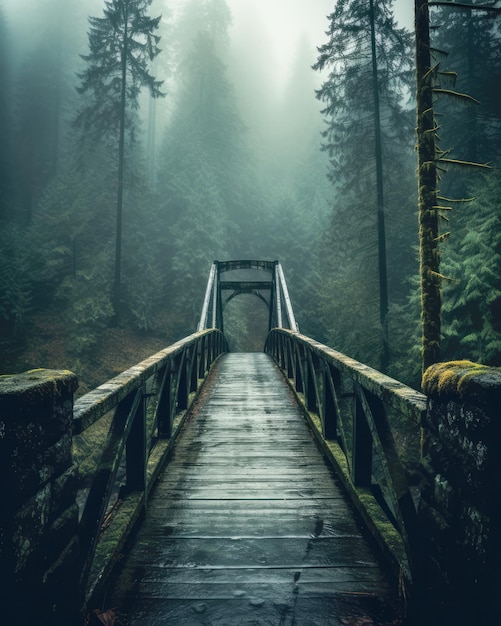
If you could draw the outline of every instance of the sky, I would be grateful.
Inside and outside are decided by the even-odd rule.
[[[233,15],[232,35],[237,36],[250,24],[254,23],[250,17],[258,19],[265,31],[268,39],[273,44],[274,64],[277,75],[282,81],[286,81],[290,64],[293,62],[298,43],[304,36],[309,42],[313,51],[326,40],[325,32],[329,26],[327,16],[332,12],[336,0],[227,0]],[[413,28],[414,12],[414,0],[395,0],[395,16],[399,24],[408,28]]]
[[[273,58],[271,62],[276,73],[277,81],[282,83],[287,80],[289,68],[294,59],[299,41],[305,37],[312,49],[312,63],[315,59],[315,48],[325,42],[328,23],[327,17],[335,5],[336,0],[227,0],[233,15],[232,37],[237,37],[243,35],[248,37],[245,31],[260,21],[260,32],[264,32],[273,51]],[[0,4],[4,7],[9,18],[16,22],[24,19],[29,13],[29,7],[37,4],[38,0],[0,0]],[[411,29],[413,25],[414,0],[395,0],[395,16],[400,24]],[[164,7],[175,10],[188,0],[153,0],[152,10],[155,15],[164,11]],[[98,0],[92,0],[91,7],[101,6]],[[81,0],[67,0],[70,4]],[[86,29],[88,25],[81,25]],[[259,46],[258,40],[255,46]]]
[[[335,0],[227,0],[234,17],[235,24],[245,17],[250,8],[258,12],[262,22],[277,40],[278,45],[285,50],[289,50],[301,35],[306,35],[316,46],[324,40],[327,27],[327,16],[332,10],[335,4]],[[395,14],[397,21],[402,25],[412,29],[413,23],[414,0],[395,0]]]

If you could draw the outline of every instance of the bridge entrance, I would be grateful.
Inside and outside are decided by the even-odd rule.
[[[117,607],[125,626],[185,626],[255,624],[311,625],[400,624],[401,605],[391,578],[380,564],[375,553],[359,529],[346,496],[322,456],[276,364],[267,354],[227,354],[218,359],[204,392],[205,399],[180,436],[169,463],[151,494],[145,519],[108,592],[107,606]]]
[[[244,294],[252,294],[259,298],[266,306],[268,310],[268,332],[273,328],[286,328],[296,332],[298,328],[293,311],[283,270],[279,261],[253,260],[233,260],[229,261],[214,261],[210,269],[200,321],[196,330],[200,331],[210,328],[218,329],[224,332],[224,312],[227,306],[236,296]],[[264,279],[256,279],[256,272],[265,272],[268,276]],[[227,272],[232,272],[231,279],[227,280]]]

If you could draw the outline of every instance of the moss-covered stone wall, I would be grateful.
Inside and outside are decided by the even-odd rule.
[[[491,368],[465,361],[457,361],[434,365],[427,370],[423,378],[423,390],[429,400],[423,426],[422,447],[422,466],[425,476],[419,515],[427,552],[430,556],[428,581],[444,585],[441,592],[449,594],[458,613],[470,623],[488,623],[497,610],[496,598],[501,585],[499,565],[501,554],[501,368]]]
[[[0,560],[2,591],[6,596],[1,608],[6,624],[41,624],[45,626],[77,623],[78,609],[78,511],[76,503],[77,473],[72,457],[73,394],[77,387],[76,377],[69,371],[33,370],[22,374],[0,377]]]

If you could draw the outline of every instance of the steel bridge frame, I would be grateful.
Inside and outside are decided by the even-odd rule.
[[[201,331],[209,328],[218,329],[224,333],[224,324],[223,313],[226,306],[234,297],[243,294],[253,294],[263,301],[269,309],[268,333],[272,328],[286,328],[294,332],[299,331],[294,315],[285,277],[282,267],[278,260],[273,261],[259,260],[242,260],[220,261],[214,260],[210,270],[201,315],[197,330]],[[267,272],[271,277],[267,280],[221,280],[221,274],[226,272],[239,270],[254,270]],[[231,293],[223,298],[223,292]],[[262,294],[268,292],[268,297]]]

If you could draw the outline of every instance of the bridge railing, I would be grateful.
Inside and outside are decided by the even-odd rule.
[[[408,489],[406,473],[393,438],[391,418],[413,423],[418,434],[426,408],[426,399],[424,395],[369,367],[305,336],[285,329],[273,329],[268,336],[265,351],[271,354],[292,386],[324,448],[369,528],[386,553],[390,552],[395,566],[410,580],[411,570],[415,571],[417,546],[416,513],[412,492]],[[419,439],[416,443],[415,455],[419,457]]]
[[[83,483],[79,539],[82,556],[80,585],[84,604],[92,595],[102,579],[108,574],[120,549],[146,505],[150,490],[170,449],[170,444],[199,388],[216,358],[227,349],[226,340],[220,330],[206,330],[191,335],[159,352],[115,377],[77,400],[74,407],[74,445]],[[103,532],[110,518],[120,528],[114,533]]]

